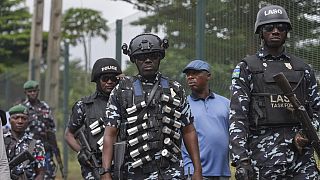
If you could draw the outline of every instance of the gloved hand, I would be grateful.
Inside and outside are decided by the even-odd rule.
[[[300,132],[299,132],[295,135],[294,139],[294,143],[299,153],[302,154],[302,151],[305,146],[309,143],[309,140]]]
[[[90,162],[89,159],[90,161],[89,152],[85,149],[81,149],[78,153],[77,158],[79,163],[86,166],[91,166]]]
[[[252,167],[249,159],[248,159],[241,161],[239,165],[236,168],[235,176],[236,180],[249,180],[253,179],[254,175],[254,171]]]

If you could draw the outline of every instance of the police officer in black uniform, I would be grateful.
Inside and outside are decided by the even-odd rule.
[[[89,96],[84,97],[80,100],[75,103],[73,107],[68,126],[65,131],[65,139],[69,145],[74,151],[78,152],[78,158],[81,168],[83,178],[89,180],[98,178],[94,176],[94,169],[99,167],[92,167],[93,164],[89,165],[86,158],[90,158],[89,156],[93,155],[97,160],[99,165],[101,166],[101,152],[103,141],[103,136],[104,128],[102,120],[99,118],[105,116],[105,113],[109,96],[112,90],[118,83],[120,76],[122,72],[118,61],[112,58],[101,58],[96,61],[94,65],[92,70],[91,81],[96,83],[96,91]],[[84,133],[92,151],[93,152],[89,152],[81,147],[75,136],[76,131],[83,127],[84,125]]]
[[[319,125],[318,118],[320,100],[317,93],[318,89],[313,70],[301,59],[287,52],[284,45],[288,32],[292,29],[292,25],[284,8],[276,5],[270,5],[261,8],[257,15],[255,26],[255,32],[261,39],[263,47],[254,55],[244,58],[235,68],[232,75],[232,90],[230,118],[230,141],[231,157],[233,164],[236,168],[236,179],[319,179],[319,174],[313,154],[311,146],[301,132],[302,128],[298,120],[298,116],[292,112],[292,105],[273,79],[273,75],[282,71],[295,91],[294,92],[301,103],[307,107],[312,117],[312,123],[316,129]]]
[[[103,154],[103,165],[104,169],[102,179],[111,179],[111,163],[113,156],[117,157],[120,152],[116,148],[113,154],[113,145],[117,138],[126,143],[127,149],[125,153],[124,170],[125,176],[121,179],[183,179],[184,175],[180,147],[182,138],[183,138],[194,165],[195,170],[193,176],[194,179],[202,179],[202,170],[200,162],[198,143],[197,138],[189,105],[186,101],[185,93],[182,87],[178,82],[172,81],[165,77],[158,71],[161,59],[165,58],[165,50],[168,46],[168,40],[160,38],[153,34],[140,34],[132,39],[129,45],[124,44],[122,48],[124,53],[130,57],[131,62],[135,63],[139,72],[136,76],[123,78],[111,93],[109,101],[110,104],[106,112],[104,141]],[[118,167],[117,161],[115,161],[114,167]]]

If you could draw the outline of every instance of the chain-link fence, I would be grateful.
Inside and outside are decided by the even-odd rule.
[[[252,0],[240,0],[236,1],[228,0],[207,0],[204,9],[205,13],[204,48],[204,59],[208,61],[213,67],[213,78],[210,84],[212,90],[229,98],[229,87],[231,83],[231,74],[234,67],[246,55],[253,54],[258,50],[260,43],[259,37],[253,33],[256,14],[261,6],[267,3],[281,5],[286,9],[293,26],[293,31],[291,31],[287,40],[286,45],[288,51],[302,58],[313,67],[316,72],[317,78],[320,79],[320,0],[314,0],[302,1],[298,0],[268,0],[264,1]],[[147,31],[155,31],[162,36],[166,36],[169,40],[170,46],[166,54],[166,61],[163,61],[164,65],[162,70],[175,79],[179,81],[184,85],[184,76],[181,71],[188,62],[196,58],[196,18],[197,13],[195,1],[186,1],[179,0],[171,2],[172,4],[159,10],[153,14],[149,14],[154,19],[148,19],[141,23],[141,27],[145,27]],[[5,73],[0,74],[0,108],[7,110],[15,103],[24,99],[23,84],[26,80],[29,69],[28,68],[28,63],[8,69]],[[69,107],[78,99],[82,96],[87,95],[94,89],[94,85],[88,83],[88,74],[84,73],[78,63],[74,63],[70,72],[69,80],[70,84]],[[132,29],[128,28],[128,22],[134,20],[131,16],[123,20],[124,23],[122,31],[124,42],[128,42],[124,37],[128,37],[132,33]],[[41,80],[41,85],[40,98],[43,99],[44,95],[44,80]],[[110,39],[115,39],[116,30],[111,28],[109,34]],[[60,83],[60,92],[62,92],[62,84],[63,80],[61,78]],[[57,111],[62,115],[62,105]],[[60,93],[60,104],[62,104],[62,93]],[[41,73],[42,79],[44,79],[44,72]],[[59,77],[63,78],[62,73]]]
[[[281,5],[286,9],[293,26],[293,31],[290,32],[286,45],[288,51],[302,58],[314,68],[319,79],[320,77],[320,47],[319,43],[320,37],[320,0],[307,1],[287,0],[289,1],[273,0],[267,1],[245,0],[238,1],[220,0],[211,0],[206,2],[205,7],[204,59],[208,61],[213,67],[213,79],[210,83],[213,90],[226,96],[229,90],[231,73],[236,64],[247,55],[254,54],[259,47],[260,41],[258,35],[254,35],[254,24],[257,12],[261,6],[268,3]],[[156,29],[158,33],[168,37],[170,44],[165,63],[170,64],[174,62],[175,67],[174,72],[169,73],[170,76],[184,84],[184,77],[181,71],[189,60],[196,59],[196,3],[187,4],[176,0],[175,2],[149,16],[154,16],[152,20],[141,23],[148,31]],[[16,101],[25,98],[21,86],[25,80],[23,74],[27,73],[28,69],[27,63],[21,67],[17,68],[13,68],[0,75],[0,106],[6,108]],[[132,33],[132,29],[127,28],[128,23],[124,23],[122,31],[123,37],[125,37]],[[111,28],[110,30],[109,37],[115,36],[116,30]],[[134,21],[130,15],[123,22]],[[161,24],[152,27],[152,24]],[[82,84],[85,82],[78,82]]]
[[[260,8],[267,4],[277,4],[283,6],[287,11],[293,26],[293,30],[289,34],[286,43],[287,51],[302,58],[316,70],[319,79],[320,61],[319,63],[320,51],[319,41],[320,39],[320,1],[299,1],[295,0],[283,1],[279,0],[267,1],[245,0],[238,1],[216,0],[206,1],[205,8],[205,34],[204,59],[208,61],[213,67],[213,79],[211,83],[211,88],[217,92],[226,96],[231,82],[231,74],[232,70],[238,62],[247,55],[255,54],[260,46],[260,40],[258,35],[254,34],[254,25],[257,13]],[[196,13],[196,4],[182,5],[184,4],[173,3],[162,10],[160,10],[153,16],[159,19],[151,19],[145,22],[158,23],[162,26],[153,26],[153,30],[166,32],[171,46],[168,50],[166,58],[170,60],[169,64],[175,61],[182,61],[177,65],[176,70],[179,74],[185,65],[185,60],[189,61],[196,58]],[[183,83],[184,79],[180,78],[182,75],[176,78]],[[152,26],[146,24],[146,29],[150,30]],[[175,54],[170,58],[170,52]],[[123,33],[128,33],[124,28]]]
[[[12,69],[8,70],[4,73],[0,74],[0,107],[5,110],[8,110],[14,103],[22,101],[24,98],[23,84],[26,80],[28,69],[27,70],[28,65],[25,65],[25,67],[19,67],[15,69]]]

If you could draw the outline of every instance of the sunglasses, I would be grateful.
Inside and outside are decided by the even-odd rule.
[[[139,61],[144,61],[148,59],[151,60],[156,60],[160,59],[161,55],[159,52],[152,52],[154,53],[141,54],[135,55],[133,58]]]
[[[100,80],[104,82],[108,82],[110,80],[114,82],[116,82],[120,79],[116,76],[114,75],[101,75],[100,78]]]
[[[271,32],[275,29],[273,28],[278,28],[276,29],[280,32],[288,31],[288,25],[284,23],[277,23],[275,24],[270,24],[264,25],[262,29],[263,29],[264,32]]]

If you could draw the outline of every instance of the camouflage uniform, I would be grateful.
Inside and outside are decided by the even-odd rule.
[[[147,119],[138,119],[134,122],[128,124],[129,118],[139,114],[142,110],[140,109],[131,114],[127,112],[128,108],[132,107],[139,104],[144,101],[147,102],[147,97],[150,93],[156,81],[160,78],[162,78],[159,72],[154,82],[147,82],[139,75],[132,77],[126,77],[122,80],[119,83],[112,92],[109,99],[110,106],[107,109],[107,117],[104,125],[119,128],[120,139],[129,142],[135,137],[138,137],[145,133],[148,133],[148,139],[139,141],[137,145],[129,145],[126,153],[127,177],[129,179],[183,179],[184,177],[183,167],[181,153],[175,154],[172,152],[177,157],[177,161],[173,162],[163,157],[161,153],[166,148],[170,151],[163,142],[166,137],[177,141],[176,144],[180,147],[182,135],[176,140],[169,135],[160,131],[164,126],[168,126],[174,131],[181,134],[181,129],[177,128],[176,129],[162,122],[161,119],[165,116],[169,116],[166,112],[162,111],[162,107],[166,105],[170,106],[170,103],[168,103],[161,101],[161,95],[167,93],[171,96],[181,101],[180,105],[175,110],[182,113],[180,118],[174,118],[174,120],[181,123],[183,128],[193,122],[193,117],[191,116],[190,107],[185,98],[185,93],[179,82],[163,80],[168,83],[168,89],[164,89],[164,84],[160,83],[161,88],[157,88],[155,95],[150,105],[146,111]],[[156,144],[149,149],[142,152],[136,157],[132,157],[131,151],[135,150],[146,144]],[[149,160],[144,159],[139,167],[133,167],[133,162],[136,162],[146,157],[146,155],[151,155]],[[138,126],[138,131],[128,136],[127,133],[130,128],[133,129]],[[144,129],[139,128],[144,122],[148,128]],[[137,92],[141,92],[141,96],[136,96]]]
[[[95,135],[96,140],[90,139],[87,137],[91,134],[89,126],[92,122],[90,121],[97,121],[99,117],[103,117],[104,116],[107,105],[108,100],[109,96],[103,95],[98,91],[97,91],[88,97],[91,101],[88,105],[84,100],[83,98],[75,103],[73,107],[68,125],[68,127],[72,133],[74,133],[84,125],[85,125],[85,134],[91,147],[94,151],[99,164],[101,164],[101,160],[102,156],[101,152],[98,146],[96,145],[97,141],[96,139],[99,139],[103,137],[103,130],[99,133]],[[94,179],[93,173],[92,175],[93,170],[92,168],[80,163],[81,167],[82,177],[87,180],[92,179]],[[90,115],[89,115],[92,111],[95,112]],[[93,116],[97,116],[95,117],[91,117]]]
[[[25,133],[21,139],[16,139],[11,135],[11,131],[8,132],[8,133],[4,135],[4,137],[8,159],[9,162],[16,156],[18,155],[25,150],[29,150],[35,159],[35,161],[29,162],[29,163],[25,165],[22,163],[19,165],[10,170],[12,175],[12,173],[18,176],[22,174],[22,173],[26,173],[27,179],[34,179],[36,175],[35,168],[44,168],[45,166],[45,151],[43,143],[39,140],[34,140],[29,134]],[[34,147],[28,147],[32,144],[34,144]],[[31,148],[30,150],[28,149]]]
[[[231,94],[232,92],[230,115],[230,142],[231,158],[234,165],[238,165],[241,159],[250,158],[253,167],[256,173],[256,179],[263,179],[267,177],[267,179],[291,179],[294,177],[297,179],[318,179],[319,175],[313,155],[313,151],[310,145],[306,146],[301,156],[294,145],[293,139],[297,132],[302,130],[299,125],[264,127],[255,127],[250,119],[250,113],[254,110],[251,108],[252,98],[252,92],[256,85],[253,82],[253,73],[245,62],[241,61],[235,68],[232,77],[232,85]],[[317,91],[317,86],[313,72],[305,68],[303,80],[307,86],[303,93],[306,94],[306,99],[313,111],[313,117],[312,124],[317,128],[320,123],[316,120],[319,118],[318,114],[320,106],[320,100]],[[284,52],[279,57],[274,57],[261,50],[256,56],[256,61],[262,61],[266,62],[265,67],[269,62],[278,61],[292,61],[292,56]]]
[[[56,165],[53,159],[53,155],[60,152],[54,152],[60,150],[56,147],[52,147],[48,141],[49,136],[48,138],[47,132],[51,132],[55,134],[56,133],[56,129],[51,109],[47,103],[43,101],[39,101],[36,106],[32,106],[30,102],[26,101],[22,104],[25,105],[28,109],[29,115],[29,119],[30,123],[26,131],[36,139],[41,139],[44,144],[46,152],[45,157],[45,179],[54,179],[56,175]]]

